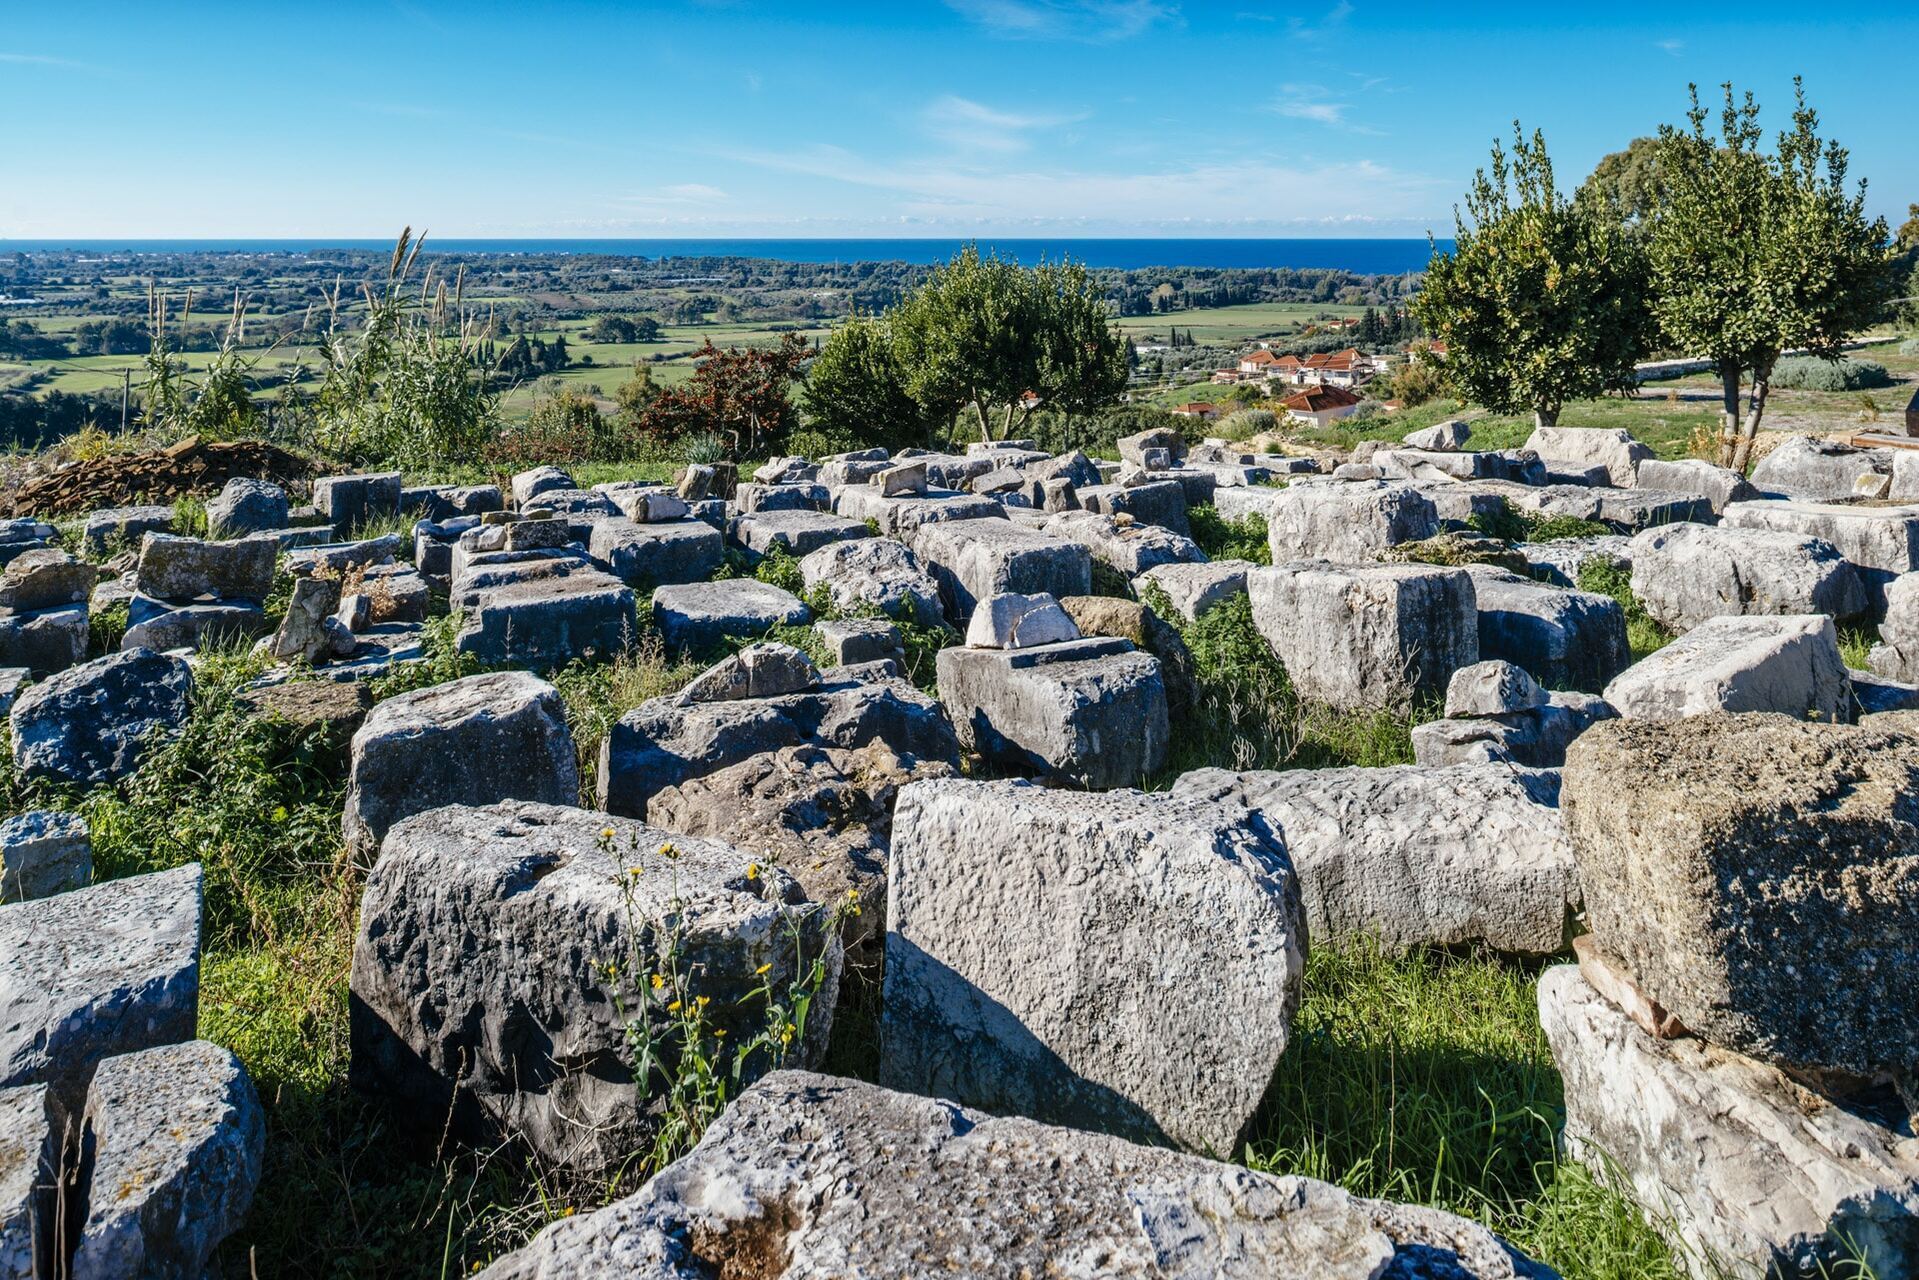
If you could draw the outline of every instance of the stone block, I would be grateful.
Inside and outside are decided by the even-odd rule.
[[[1255,625],[1286,668],[1295,690],[1308,699],[1348,711],[1410,705],[1421,698],[1441,698],[1454,670],[1481,660],[1474,576],[1463,569],[1401,564],[1339,565],[1321,561],[1302,561],[1251,570],[1247,579]]]

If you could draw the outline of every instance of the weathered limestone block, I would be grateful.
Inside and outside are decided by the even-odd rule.
[[[1478,620],[1479,654],[1484,659],[1503,659],[1522,667],[1542,683],[1554,688],[1599,691],[1632,662],[1624,611],[1616,600],[1596,593],[1558,587],[1492,567],[1471,566]]]
[[[1785,1066],[1858,1075],[1919,1069],[1919,1020],[1912,1017],[1912,977],[1919,962],[1919,836],[1910,801],[1919,780],[1919,741],[1911,715],[1883,716],[1857,727],[1763,715],[1716,715],[1663,723],[1623,720],[1597,725],[1572,745],[1565,770],[1564,802],[1594,939],[1655,999],[1695,1033],[1717,1044]],[[1739,761],[1737,779],[1726,777],[1727,761]]]
[[[233,477],[227,481],[219,494],[207,502],[206,511],[209,535],[215,538],[237,538],[256,533],[285,529],[288,525],[290,505],[286,491],[276,484],[245,477]]]
[[[941,705],[900,679],[875,681],[835,678],[807,691],[773,698],[682,704],[675,696],[652,699],[619,718],[603,740],[597,774],[597,803],[608,812],[637,817],[650,816],[649,801],[661,790],[783,748],[808,744],[852,751],[879,742],[899,757],[941,761],[957,767],[960,749]]]
[[[1665,460],[1646,458],[1639,463],[1634,485],[1650,489],[1693,494],[1707,498],[1715,515],[1722,513],[1729,504],[1759,497],[1759,491],[1740,473],[1700,459]]]
[[[1324,558],[1334,562],[1364,563],[1389,546],[1429,538],[1440,532],[1439,517],[1431,499],[1406,485],[1381,481],[1374,483],[1303,482],[1278,491],[1258,504],[1267,521],[1273,563]]]
[[[55,1251],[51,1246],[59,1148],[54,1119],[49,1110],[46,1086],[24,1086],[0,1090],[0,1175],[0,1278],[7,1280],[38,1280],[54,1274]]]
[[[983,600],[974,611],[966,632],[966,644],[972,648],[1003,649],[1028,648],[1078,640],[1081,632],[1055,598],[1046,594],[1030,595],[1003,593]]]
[[[1137,524],[1162,527],[1183,538],[1190,532],[1185,486],[1174,481],[1142,481],[1135,478],[1134,483],[1080,487],[1076,491],[1080,505],[1084,510],[1108,517],[1129,517]]]
[[[83,1144],[92,1155],[83,1220],[69,1275],[75,1280],[115,1280],[135,1276],[197,1276],[204,1273],[218,1244],[242,1224],[261,1174],[265,1143],[265,1117],[247,1071],[230,1051],[201,1039],[112,1057],[100,1064],[89,1091],[83,1122]]]
[[[188,714],[192,688],[191,670],[184,661],[144,649],[117,653],[65,670],[29,688],[16,699],[10,713],[14,765],[22,775],[96,786],[133,772],[146,745],[182,724]]]
[[[1414,726],[1410,733],[1415,763],[1423,767],[1504,762],[1533,768],[1556,769],[1563,765],[1567,748],[1584,731],[1601,720],[1615,718],[1618,712],[1601,697],[1574,692],[1551,692],[1543,704],[1523,710],[1497,714],[1457,715]]]
[[[436,485],[409,487],[402,489],[401,505],[402,511],[435,523],[475,517],[504,510],[504,495],[495,484],[467,486]]]
[[[262,601],[271,590],[279,553],[278,539],[253,535],[229,541],[209,541],[151,532],[143,538],[135,581],[138,591],[160,599],[188,601],[204,595]]]
[[[654,591],[652,601],[653,617],[669,647],[696,652],[708,650],[730,638],[757,637],[776,625],[805,623],[812,617],[809,608],[790,592],[767,583],[745,578],[663,586]]]
[[[1129,580],[1152,568],[1165,564],[1205,562],[1205,553],[1189,538],[1158,523],[1124,522],[1090,508],[1086,510],[1053,515],[1042,525],[1042,531],[1085,545],[1094,558],[1111,567]]]
[[[534,504],[546,492],[575,490],[579,487],[571,475],[558,467],[546,465],[520,472],[510,477],[509,488],[515,508],[524,508]]]
[[[348,789],[342,820],[343,841],[364,866],[371,864],[387,831],[401,819],[445,804],[482,805],[512,799],[571,806],[579,801],[579,781],[573,741],[557,689],[523,670],[479,674],[397,696],[378,704],[367,716],[351,741]]]
[[[1548,955],[1563,946],[1567,921],[1580,900],[1573,853],[1557,807],[1558,775],[1497,763],[1430,768],[1411,766],[1233,773],[1213,768],[1185,774],[1173,785],[1176,793],[1247,806],[1279,830],[1300,880],[1308,936],[1317,942],[1369,935],[1391,950],[1476,943],[1504,952]]]
[[[197,1027],[203,879],[199,863],[109,882],[39,900],[0,906],[0,1087],[48,1083],[68,1112],[78,1110],[93,1068],[106,1057],[193,1039]]]
[[[1299,998],[1305,952],[1298,894],[1281,839],[1242,806],[1132,792],[1093,796],[1020,784],[955,781],[915,783],[902,791],[896,811],[888,876],[888,921],[880,1083],[988,1109],[1223,1154],[1235,1151],[1286,1047]],[[1142,995],[1184,990],[1213,992],[1206,1000],[1182,1006]]]
[[[1422,565],[1378,564],[1342,565],[1321,561],[1303,561],[1258,568],[1247,573],[1255,625],[1284,665],[1300,695],[1340,709],[1367,709],[1408,704],[1422,697],[1441,697],[1454,670],[1480,660],[1474,576],[1464,570]]]
[[[963,625],[979,601],[1001,593],[1048,594],[1058,597],[1091,593],[1091,553],[1080,543],[1022,527],[1002,518],[951,521],[922,526],[911,536],[910,545],[938,582],[948,618]]]
[[[671,832],[721,839],[789,872],[812,901],[832,906],[854,895],[860,909],[842,922],[842,938],[850,950],[880,936],[886,925],[886,872],[894,804],[901,787],[912,781],[955,776],[956,770],[947,762],[903,759],[879,742],[855,749],[801,745],[759,755],[658,792],[648,801],[648,821]]]
[[[1841,620],[1864,613],[1869,602],[1857,574],[1830,543],[1809,536],[1765,530],[1683,523],[1647,530],[1634,537],[1632,590],[1653,618],[1675,631],[1686,631],[1713,617],[1740,615],[1825,614]]]
[[[1768,452],[1751,470],[1751,483],[1756,489],[1819,502],[1853,497],[1858,483],[1864,477],[1890,476],[1891,462],[1889,451],[1856,448],[1842,443],[1806,436],[1791,436]]]
[[[355,529],[371,521],[393,518],[399,514],[402,485],[401,473],[394,472],[322,477],[314,481],[312,489],[313,504],[341,536],[349,535]]]
[[[48,897],[84,887],[92,877],[92,853],[86,821],[77,814],[38,811],[23,813],[0,820],[0,901],[11,903]]]
[[[1635,440],[1624,429],[1541,427],[1534,430],[1522,448],[1536,454],[1554,469],[1577,470],[1596,466],[1605,467],[1612,486],[1627,487],[1635,484],[1639,465],[1654,456],[1651,449]]]
[[[1849,682],[1832,621],[1822,614],[1776,617],[1724,617],[1711,619],[1630,667],[1606,686],[1603,697],[1629,719],[1669,720],[1715,712],[1775,712],[1799,718],[1810,716],[1832,722],[1851,718]]]
[[[1156,588],[1165,595],[1172,608],[1190,623],[1212,608],[1246,592],[1247,574],[1256,567],[1251,561],[1235,560],[1188,563],[1164,563],[1145,570],[1131,581],[1134,593],[1142,598],[1149,587]]]
[[[1445,452],[1462,450],[1471,435],[1471,428],[1464,420],[1455,419],[1442,422],[1425,429],[1408,433],[1402,442],[1410,448]]]
[[[1695,1038],[1657,1040],[1591,988],[1575,966],[1557,966],[1542,974],[1537,991],[1541,1024],[1566,1088],[1565,1146],[1603,1180],[1622,1179],[1652,1223],[1676,1244],[1675,1258],[1699,1279],[1844,1274],[1857,1262],[1879,1277],[1910,1277],[1919,1235],[1919,1162],[1908,1139],[1851,1108],[1835,1105],[1775,1068]]]
[[[890,617],[912,621],[922,626],[939,626],[943,622],[938,582],[911,549],[891,538],[867,538],[830,544],[805,556],[799,563],[804,584],[809,593],[824,584],[834,604],[842,610],[876,607]]]
[[[1136,786],[1163,766],[1170,737],[1167,693],[1159,660],[1121,639],[1094,638],[1019,649],[945,648],[937,656],[938,693],[961,743],[1002,768],[1070,780],[1094,790]]]
[[[95,566],[64,551],[53,548],[43,548],[25,552],[11,559],[0,573],[0,609],[22,613],[88,603],[100,574]]]
[[[1769,500],[1733,503],[1724,510],[1723,523],[1734,528],[1767,529],[1815,537],[1832,544],[1858,570],[1876,608],[1885,587],[1893,577],[1919,569],[1919,506],[1832,505],[1813,502]]]
[[[95,510],[86,517],[82,537],[83,549],[90,553],[106,551],[117,545],[124,549],[138,549],[144,535],[150,532],[164,532],[173,528],[174,512],[170,505],[143,505]]]
[[[1868,656],[1868,666],[1879,676],[1903,682],[1919,682],[1919,572],[1894,577],[1885,588],[1885,615],[1879,630],[1879,642],[1873,645]]]
[[[1115,445],[1122,458],[1137,465],[1145,465],[1146,450],[1165,450],[1175,461],[1185,456],[1187,447],[1179,431],[1171,428],[1154,428],[1132,435],[1119,438]]]
[[[622,519],[610,519],[594,523],[587,546],[590,557],[632,588],[649,592],[659,586],[699,582],[710,578],[723,564],[725,548],[722,533],[697,520],[642,524]]]
[[[18,612],[0,609],[0,666],[23,667],[36,674],[46,675],[67,670],[85,661],[89,642],[89,608],[85,603]]]
[[[121,640],[121,650],[145,649],[159,652],[229,646],[253,639],[271,627],[263,606],[250,600],[206,601],[177,606],[138,594],[129,604],[128,626]]]
[[[1112,1137],[985,1114],[836,1077],[780,1071],[751,1088],[710,1128],[697,1150],[631,1196],[593,1214],[564,1219],[484,1272],[482,1280],[586,1280],[590,1277],[694,1275],[713,1267],[706,1259],[773,1258],[787,1276],[832,1276],[855,1280],[942,1275],[1008,1280],[1039,1276],[1207,1277],[1211,1280],[1438,1278],[1453,1280],[1549,1280],[1551,1270],[1527,1260],[1483,1227],[1435,1210],[1359,1199],[1325,1182],[1269,1175]]]
[[[820,675],[811,658],[803,651],[793,646],[776,642],[761,642],[744,648],[739,652],[722,660],[687,684],[675,697],[681,707],[698,703],[774,697],[811,690],[819,686]]]
[[[829,666],[860,664],[888,659],[904,661],[904,642],[898,627],[893,622],[872,618],[846,618],[815,621],[814,630],[826,652]]]
[[[526,581],[481,592],[456,638],[456,647],[489,665],[514,664],[545,670],[586,656],[612,656],[634,642],[638,632],[634,591],[612,575],[588,571],[565,576]]]
[[[651,1128],[645,1109],[654,1080],[635,1087],[628,1020],[643,1019],[661,1034],[672,1016],[645,976],[663,970],[687,975],[685,997],[708,996],[710,1022],[743,1041],[763,1027],[763,1006],[748,994],[764,984],[782,988],[823,955],[827,974],[793,1058],[802,1065],[816,1060],[830,1032],[841,961],[840,938],[826,929],[827,913],[806,903],[795,879],[741,849],[583,810],[512,801],[482,808],[451,806],[416,815],[393,827],[367,880],[351,975],[352,1083],[391,1102],[408,1123],[485,1142],[517,1140],[542,1159],[565,1168],[600,1171],[626,1160]],[[679,922],[671,958],[661,955],[669,913]]]
[[[754,556],[779,551],[797,558],[833,542],[870,537],[872,533],[863,522],[812,510],[794,509],[762,512],[735,517],[730,523],[728,538]]]
[[[343,574],[372,565],[393,563],[404,545],[398,533],[388,533],[374,538],[297,548],[286,553],[287,570],[299,577],[321,572]]]

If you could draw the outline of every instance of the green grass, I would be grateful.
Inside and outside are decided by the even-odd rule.
[[[1263,337],[1295,334],[1314,322],[1329,318],[1348,318],[1362,315],[1364,307],[1324,303],[1267,302],[1216,308],[1197,308],[1162,314],[1120,317],[1115,326],[1142,345],[1155,338],[1163,342],[1175,327],[1184,337],[1189,331],[1198,345],[1232,345]]]
[[[1677,1280],[1668,1250],[1630,1202],[1595,1182],[1582,1167],[1560,1164],[1554,1140],[1563,1119],[1563,1093],[1536,1015],[1536,970],[1481,955],[1453,956],[1426,953],[1390,958],[1363,944],[1315,948],[1307,966],[1304,1000],[1266,1105],[1254,1123],[1244,1159],[1252,1168],[1323,1178],[1361,1195],[1437,1205],[1479,1221],[1505,1235],[1524,1251],[1579,1280]]]
[[[1609,596],[1618,601],[1625,613],[1632,660],[1637,662],[1671,642],[1675,634],[1647,614],[1642,603],[1631,590],[1630,571],[1595,556],[1580,565],[1577,582],[1580,589]]]

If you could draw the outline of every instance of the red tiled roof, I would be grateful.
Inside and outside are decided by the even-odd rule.
[[[1360,404],[1360,398],[1344,388],[1329,386],[1320,386],[1303,391],[1282,401],[1282,406],[1286,408],[1311,413]]]

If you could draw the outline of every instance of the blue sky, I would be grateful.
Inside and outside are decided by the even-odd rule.
[[[1284,7],[1143,0],[929,0],[925,3],[496,4],[481,0],[333,0],[316,3],[38,3],[0,2],[0,237],[388,236],[406,222],[444,236],[1104,236],[1404,236],[1447,231],[1462,186],[1515,117],[1545,130],[1563,183],[1574,184],[1601,154],[1684,114],[1687,83],[1732,80],[1759,93],[1770,129],[1785,123],[1794,73],[1871,186],[1872,209],[1895,220],[1919,194],[1919,153],[1901,97],[1904,53],[1919,43],[1919,7],[1909,5],[1369,3]]]

